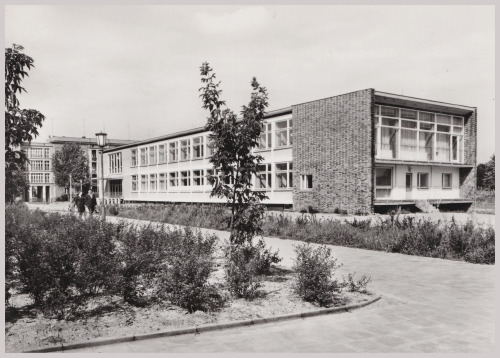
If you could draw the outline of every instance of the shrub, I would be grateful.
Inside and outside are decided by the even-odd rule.
[[[110,214],[115,216],[118,215],[119,211],[117,206],[115,205],[113,205],[108,208],[108,211]]]
[[[352,273],[349,273],[346,280],[344,277],[344,281],[342,285],[342,286],[346,288],[348,292],[353,292],[368,293],[367,286],[371,281],[371,277],[369,276],[364,275],[360,278],[356,280],[355,278],[354,280],[355,273],[356,272]]]
[[[167,297],[174,304],[187,309],[191,313],[198,310],[207,311],[219,310],[224,304],[226,300],[217,286],[208,283],[208,279],[215,264],[214,253],[216,248],[215,244],[218,238],[215,235],[204,238],[200,231],[196,234],[192,232],[189,228],[185,228],[176,253],[169,258],[170,267],[166,270],[166,274],[162,279],[161,289],[164,290],[163,295]]]
[[[69,200],[68,195],[69,194],[63,194],[61,195],[55,199],[56,202],[67,201]]]
[[[328,306],[335,302],[335,294],[341,292],[341,286],[337,280],[332,279],[333,271],[339,267],[336,259],[331,258],[331,249],[323,246],[314,249],[308,244],[302,244],[295,247],[296,256],[294,265],[294,269],[297,275],[297,282],[294,288],[296,293],[305,301],[318,303],[321,306]]]

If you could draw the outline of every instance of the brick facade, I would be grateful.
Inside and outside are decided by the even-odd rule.
[[[367,89],[346,94],[292,106],[294,134],[293,150],[294,164],[294,189],[293,204],[296,211],[310,206],[324,212],[331,212],[337,210],[345,210],[349,213],[373,213],[374,147],[374,121],[373,117],[374,89]],[[300,189],[300,178],[301,174],[313,174],[313,188],[308,190]]]

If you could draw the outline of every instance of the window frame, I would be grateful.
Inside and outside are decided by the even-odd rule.
[[[257,166],[255,177],[255,184],[254,186],[256,190],[264,191],[268,191],[273,189],[273,177],[272,164],[270,163],[262,163]],[[266,183],[266,187],[259,187],[260,183],[259,178],[260,175],[264,175],[266,179],[265,182]],[[261,167],[264,166],[266,170],[262,171],[258,168]]]
[[[311,191],[314,189],[314,179],[313,174],[301,174],[300,177],[300,190]]]
[[[430,176],[428,172],[417,172],[417,189],[422,190],[428,190],[430,187],[430,179],[429,181]],[[421,185],[421,178],[424,174],[425,175],[427,179],[427,184],[425,187]]]
[[[293,162],[276,162],[278,163],[274,163],[274,188],[278,190],[284,190],[293,189]],[[287,186],[285,187],[278,187],[278,176],[285,174],[286,176]],[[280,169],[279,170],[277,166],[281,164],[286,164],[286,169],[284,170]]]
[[[137,148],[133,149],[131,149],[131,167],[137,167]]]
[[[442,189],[448,189],[446,190],[452,189],[453,185],[452,183],[453,175],[452,173],[442,173]],[[449,176],[449,186],[445,186],[445,176]]]
[[[132,175],[131,176],[131,191],[134,192],[138,192],[138,175],[136,174]]]
[[[292,129],[293,131],[292,122],[292,118],[287,118],[289,119],[284,119],[275,121],[274,124],[274,140],[275,144],[274,148],[283,148],[291,146],[293,142],[292,137]],[[286,143],[284,144],[279,145],[279,134],[283,132],[286,132]],[[286,122],[286,127],[284,128],[278,128],[278,123],[283,123],[281,122]]]
[[[204,157],[204,136],[200,136],[192,138],[192,158],[193,160],[198,159],[203,159]],[[200,155],[196,156],[195,153],[196,153],[196,149],[194,148],[198,148],[199,149]],[[198,143],[195,142],[198,141]]]

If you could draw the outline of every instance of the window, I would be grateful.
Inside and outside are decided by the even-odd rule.
[[[132,167],[136,167],[137,165],[137,151],[136,149],[132,149],[131,152],[131,165]]]
[[[413,130],[405,130],[401,129],[401,148],[400,146],[401,153],[400,158],[415,159],[415,155],[418,149],[418,145],[417,136],[418,132]]]
[[[381,156],[385,158],[397,158],[397,150],[398,144],[397,129],[393,128],[385,127],[381,127]]]
[[[121,173],[122,171],[121,158],[121,152],[117,153],[111,154],[107,157],[109,158],[109,172],[112,174],[117,173]]]
[[[443,173],[442,176],[442,188],[445,189],[451,189],[452,187],[452,174],[450,173]]]
[[[180,160],[184,161],[190,159],[190,140],[188,139],[184,140],[181,140],[180,143]]]
[[[157,155],[156,150],[156,146],[153,146],[149,147],[149,165],[155,165],[156,163]]]
[[[313,189],[313,178],[312,174],[304,174],[306,175],[301,175],[300,188],[303,189]]]
[[[450,135],[446,134],[437,133],[436,136],[436,155],[435,160],[440,161],[449,161],[450,159]]]
[[[178,185],[178,172],[170,172],[169,175],[169,186],[172,187],[177,187]]]
[[[213,169],[207,169],[206,172],[206,185],[211,185],[210,179],[215,179],[213,178],[215,174],[215,173]]]
[[[204,179],[203,170],[193,170],[193,185],[196,186],[200,186],[204,185]]]
[[[262,131],[258,141],[258,148],[260,149],[264,149],[271,148],[272,146],[272,138],[271,123],[263,123],[262,126]]]
[[[48,148],[44,148],[44,158],[49,158],[50,156],[50,149]]]
[[[292,171],[293,167],[293,163],[289,162],[290,163],[279,163],[275,164],[275,187],[281,189],[286,189],[293,188],[293,175]]]
[[[159,191],[166,191],[167,187],[166,182],[166,174],[164,173],[162,173],[158,175],[159,180]]]
[[[31,148],[31,158],[42,158],[44,157],[44,153],[43,148]],[[49,149],[47,148],[45,148],[45,149]]]
[[[91,158],[92,156],[91,160],[94,162],[98,161],[97,160],[97,150],[91,150]]]
[[[424,160],[431,160],[433,159],[434,145],[434,133],[426,132],[420,132],[419,135],[419,148],[420,158]]]
[[[155,174],[151,174],[149,175],[150,179],[149,191],[152,192],[156,192],[157,188],[157,175]]]
[[[141,175],[141,188],[140,188],[142,192],[146,192],[147,190],[147,175]]]
[[[429,177],[428,173],[418,173],[417,176],[417,188],[420,189],[428,189],[429,187],[428,177]]]
[[[257,166],[256,181],[256,185],[255,185],[257,189],[270,189],[271,187],[271,182],[272,178],[271,175],[271,164],[263,164]]]
[[[161,164],[166,162],[166,156],[165,149],[165,145],[159,145],[158,148],[158,163]]]
[[[44,173],[31,173],[31,183],[43,183],[44,179]]]
[[[190,172],[188,171],[181,171],[180,174],[180,185],[183,186],[190,186]]]
[[[137,181],[138,177],[137,175],[132,175],[131,186],[132,184],[132,191],[137,191],[138,187],[137,189],[137,183],[138,185]]]
[[[171,142],[173,143],[169,143],[169,162],[177,162],[178,160],[178,142]]]
[[[203,147],[204,149],[203,142],[203,137],[195,137],[197,138],[193,138],[193,159],[198,159],[203,158]]]
[[[50,161],[45,161],[44,164],[44,170],[49,171],[50,169]]]
[[[211,141],[207,136],[206,152],[206,156],[209,157],[213,155],[214,151],[214,145],[213,141]]]
[[[275,132],[276,133],[275,138],[276,141],[275,144],[276,147],[287,146],[292,145],[292,121],[293,120],[289,119],[287,120],[275,122],[276,129]]]
[[[31,161],[31,170],[34,171],[42,171],[43,169],[43,161],[35,160],[37,161]]]
[[[381,106],[381,114],[382,116],[397,117],[399,116],[399,109],[397,108]]]
[[[147,165],[147,148],[140,148],[140,165],[143,166]]]
[[[122,195],[122,181],[120,180],[110,180],[109,187],[110,185],[110,191],[111,197],[121,197]]]
[[[376,169],[375,185],[376,193],[376,198],[386,198],[390,197],[392,190],[392,168],[378,167]]]
[[[46,173],[44,174],[45,178],[45,183],[50,183],[50,174],[48,173]]]

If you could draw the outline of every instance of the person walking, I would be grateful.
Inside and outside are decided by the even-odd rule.
[[[82,191],[80,191],[78,195],[75,198],[74,202],[75,206],[77,209],[80,216],[81,217],[84,215],[85,211],[85,198]]]
[[[90,215],[92,215],[94,213],[97,203],[95,195],[91,189],[90,189],[85,198],[85,204],[88,210],[89,214]]]

